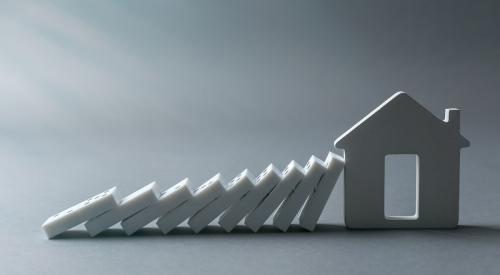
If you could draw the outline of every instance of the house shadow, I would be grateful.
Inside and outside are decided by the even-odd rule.
[[[57,236],[52,240],[85,239],[92,239],[96,240],[103,239],[135,239],[157,237],[161,237],[167,239],[182,236],[202,237],[207,236],[234,236],[251,235],[257,238],[260,236],[274,236],[278,237],[283,236],[300,236],[304,237],[311,236],[351,238],[366,237],[378,237],[387,238],[393,236],[410,236],[414,237],[437,236],[462,239],[464,238],[479,237],[500,240],[500,225],[461,225],[455,229],[373,229],[351,230],[347,229],[344,225],[328,224],[318,224],[315,230],[311,232],[304,229],[297,225],[291,225],[287,232],[283,232],[276,228],[270,225],[263,225],[258,232],[254,232],[243,226],[238,226],[230,232],[226,232],[221,226],[208,226],[198,233],[194,233],[189,227],[177,227],[168,234],[164,234],[157,228],[144,228],[129,237],[122,229],[108,229],[93,238],[84,230],[69,230]]]

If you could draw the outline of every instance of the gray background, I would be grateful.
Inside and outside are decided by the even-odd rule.
[[[134,273],[261,273],[294,274],[314,273],[441,274],[486,274],[500,272],[500,185],[498,181],[499,150],[500,52],[500,5],[491,1],[178,1],[54,1],[49,3],[8,1],[0,2],[0,178],[1,190],[0,210],[0,267],[5,274]],[[46,240],[39,226],[48,216],[116,184],[125,195],[156,179],[164,189],[189,176],[196,186],[220,171],[228,180],[246,167],[257,173],[271,162],[282,168],[292,159],[304,163],[312,153],[324,158],[333,145],[333,140],[398,89],[406,91],[442,119],[446,107],[462,107],[462,132],[473,144],[462,153],[460,229],[452,230],[405,230],[347,231],[343,225],[343,180],[338,183],[321,218],[318,232],[306,233],[295,227],[285,235],[268,227],[255,235],[240,227],[231,235],[214,226],[197,236],[182,228],[165,237],[153,228],[132,237],[126,237],[117,229],[108,231],[98,238],[89,238],[78,228],[55,241]],[[394,191],[402,210],[412,192]]]

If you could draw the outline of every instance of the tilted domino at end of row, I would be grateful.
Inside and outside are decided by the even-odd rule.
[[[48,238],[52,238],[92,218],[111,210],[116,207],[118,203],[115,197],[118,188],[114,187],[110,189],[92,197],[50,217],[42,224],[42,228]]]

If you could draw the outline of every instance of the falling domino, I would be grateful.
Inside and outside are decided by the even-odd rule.
[[[249,214],[245,219],[245,225],[255,232],[258,230],[271,215],[280,204],[294,189],[304,176],[304,169],[299,164],[294,161],[291,161],[283,172],[283,177],[281,181],[259,205],[256,209]]]
[[[157,222],[156,222],[161,231],[166,234],[207,205],[216,199],[226,191],[222,183],[222,179],[220,174],[217,174],[194,191],[193,198],[187,201],[176,208],[168,212],[159,218]]]
[[[290,194],[277,211],[273,218],[273,225],[284,232],[288,229],[295,216],[297,215],[307,198],[313,191],[326,169],[325,164],[319,159],[313,155],[309,160],[305,168],[305,175],[292,193]]]
[[[158,201],[158,186],[155,181],[127,196],[120,201],[119,205],[111,210],[91,219],[85,223],[85,227],[91,236],[94,236],[124,219],[136,213],[154,203]]]
[[[194,232],[198,233],[225,210],[229,208],[233,204],[254,188],[254,184],[251,178],[254,178],[249,171],[246,169],[236,177],[228,184],[227,188],[227,192],[219,197],[204,208],[191,217],[188,221],[189,225]]]
[[[225,187],[221,175],[217,174],[194,191],[194,196],[187,178],[158,195],[158,187],[154,182],[129,195],[117,203],[115,197],[116,191],[115,187],[49,218],[42,226],[47,236],[51,238],[85,221],[85,226],[90,235],[94,236],[120,221],[125,232],[130,235],[157,218],[157,225],[166,234],[189,217],[188,224],[197,234],[220,214],[219,223],[228,233],[245,217],[245,225],[255,232],[259,229],[275,209],[279,207],[273,219],[273,225],[283,231],[286,231],[303,204],[305,204],[300,215],[300,225],[307,230],[313,230],[339,175],[343,168],[344,159],[330,152],[324,163],[313,155],[308,162],[305,170],[293,160],[282,173],[273,165],[269,165],[256,179],[248,170],[244,170]]]
[[[110,189],[86,200],[50,217],[43,223],[42,228],[49,239],[54,237],[64,232],[69,229],[103,213],[117,207],[117,201],[115,197],[116,193],[116,186]]]
[[[259,204],[273,189],[281,180],[281,173],[272,163],[257,177],[254,189],[247,193],[241,200],[237,202],[220,216],[218,223],[228,232],[232,231],[237,224],[249,213],[256,208]]]
[[[326,170],[314,191],[309,197],[300,215],[299,220],[300,226],[306,230],[313,231],[322,212],[334,187],[341,172],[344,166],[344,159],[337,155],[331,152],[330,151],[325,161]]]
[[[120,223],[127,235],[131,235],[154,220],[189,200],[193,197],[190,187],[190,180],[187,178],[162,192],[157,202],[153,204],[133,215],[125,219]]]

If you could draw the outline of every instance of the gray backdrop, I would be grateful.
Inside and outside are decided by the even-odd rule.
[[[8,1],[0,2],[0,179],[2,198],[0,202],[0,267],[5,274],[146,273],[264,273],[287,274],[323,273],[426,274],[489,274],[499,272],[500,240],[499,128],[500,76],[500,4],[490,1],[178,1],[53,1],[48,3]],[[333,140],[398,89],[406,91],[442,119],[446,107],[462,107],[462,132],[473,144],[462,153],[460,229],[452,230],[405,230],[347,231],[343,224],[343,180],[338,183],[321,218],[317,233],[306,233],[295,227],[285,235],[268,226],[256,235],[241,227],[227,235],[214,226],[195,236],[186,227],[164,237],[154,227],[129,238],[116,228],[97,238],[88,238],[80,227],[57,240],[47,241],[39,226],[50,215],[116,184],[125,195],[156,179],[164,189],[189,176],[196,186],[219,171],[229,180],[246,167],[256,174],[271,162],[282,168],[292,159],[304,163],[312,153],[323,158],[333,146]],[[411,192],[403,190],[393,193],[402,209]]]

